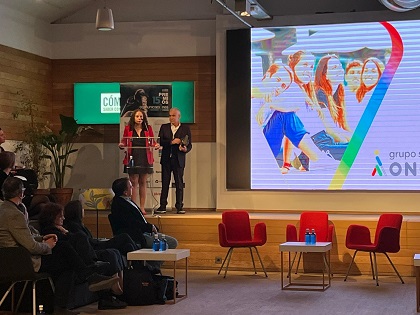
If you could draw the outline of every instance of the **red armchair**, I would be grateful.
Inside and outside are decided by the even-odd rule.
[[[227,262],[224,277],[225,279],[234,248],[240,248],[249,247],[255,274],[257,274],[255,263],[252,251],[253,247],[257,254],[266,277],[268,277],[256,246],[261,246],[265,244],[267,239],[265,223],[257,223],[254,228],[254,237],[252,237],[249,215],[246,211],[227,211],[222,213],[222,223],[219,223],[218,227],[219,235],[219,242],[221,247],[230,247],[221,266],[218,273],[219,275],[227,259]]]
[[[346,248],[355,250],[352,260],[350,264],[344,281],[346,281],[357,252],[360,251],[369,252],[372,275],[376,282],[377,287],[378,285],[378,275],[376,259],[376,253],[383,253],[387,258],[396,273],[403,284],[404,282],[388,255],[387,253],[397,253],[400,249],[400,232],[403,218],[401,214],[382,214],[379,219],[375,234],[375,238],[373,244],[371,241],[370,231],[367,227],[358,225],[350,225],[347,231],[346,238]],[[374,265],[372,262],[372,252],[374,259]]]
[[[286,232],[286,242],[305,242],[305,231],[309,228],[310,230],[315,229],[317,242],[332,242],[334,230],[334,226],[328,223],[328,214],[324,212],[303,212],[300,217],[299,229],[299,233],[298,235],[296,226],[291,224],[287,225]],[[295,273],[297,274],[302,254],[300,253]],[[292,269],[296,258],[296,253],[292,262],[291,267]]]

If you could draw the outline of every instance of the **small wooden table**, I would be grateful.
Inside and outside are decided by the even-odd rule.
[[[279,245],[280,254],[281,260],[281,284],[282,290],[290,290],[313,291],[324,291],[331,286],[330,252],[332,248],[332,242],[318,242],[315,244],[310,245],[306,245],[305,242],[286,242]],[[295,283],[292,282],[291,261],[291,252],[295,252],[300,253],[300,252],[313,253],[322,253],[323,257],[323,261],[327,270],[328,276],[328,285],[325,281],[325,276],[324,267],[322,270],[322,283],[295,282]],[[283,261],[283,252],[288,252],[288,283],[284,286],[283,270],[284,272]],[[313,288],[307,288],[308,286]],[[327,252],[328,254],[328,260],[327,257]]]
[[[414,263],[416,279],[416,304],[417,312],[420,312],[420,254],[415,254],[414,257]]]
[[[178,296],[179,300],[186,298],[188,293],[187,289],[188,289],[187,283],[188,279],[188,258],[190,255],[190,249],[169,249],[165,251],[154,251],[151,249],[141,249],[127,253],[127,260],[133,260],[166,261],[173,261],[173,275],[174,279],[173,288],[174,295],[173,302],[175,304],[177,299],[176,288],[176,263],[178,260],[185,259],[185,294]]]

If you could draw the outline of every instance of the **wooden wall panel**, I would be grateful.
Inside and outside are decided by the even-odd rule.
[[[159,218],[155,217],[148,218],[149,222],[161,227],[161,231],[178,239],[180,248],[190,248],[191,256],[189,260],[189,267],[197,269],[218,269],[221,265],[215,263],[215,256],[224,258],[227,252],[227,248],[221,248],[218,241],[218,225],[221,220],[221,214],[208,212],[210,214],[187,215],[164,215]],[[280,265],[279,244],[285,241],[285,233],[287,224],[296,224],[297,220],[292,220],[279,215],[270,215],[269,219],[266,217],[258,219],[262,214],[253,213],[251,222],[252,226],[259,222],[265,222],[267,227],[268,240],[266,245],[259,248],[260,254],[267,270],[272,271],[279,271]],[[347,227],[352,224],[359,224],[368,226],[373,237],[376,227],[376,221],[372,221],[371,218],[364,220],[362,215],[359,219],[339,218],[333,221],[335,229],[333,249],[331,253],[332,269],[334,274],[339,275],[345,274],[350,263],[354,251],[346,249],[345,240]],[[409,220],[404,220],[401,232],[401,249],[399,253],[389,255],[402,276],[414,276],[413,255],[420,252],[420,246],[418,241],[420,237],[420,222]],[[248,249],[235,249],[231,260],[230,269],[252,271],[252,263]],[[370,275],[370,262],[368,253],[358,252],[354,266],[353,264],[351,275]],[[319,258],[314,254],[305,254],[300,265],[300,270],[310,271],[319,266]],[[101,212],[99,219],[99,237],[111,237],[112,233],[107,217],[108,212]],[[377,258],[379,275],[389,275],[396,276],[384,255],[378,253]],[[86,211],[85,223],[95,235],[96,231],[96,213],[92,211]],[[285,265],[288,259],[285,254]]]
[[[215,93],[215,57],[209,57],[186,57],[103,59],[65,60],[53,60],[53,84],[52,89],[53,99],[52,106],[55,113],[59,112],[68,115],[73,115],[73,83],[78,82],[137,82],[170,81],[195,81],[195,123],[190,125],[194,142],[216,142]],[[79,142],[98,142],[111,143],[119,141],[119,127],[111,125],[94,126],[103,135],[84,135]],[[52,120],[57,129],[59,125],[58,114]]]
[[[215,57],[134,58],[118,59],[52,60],[0,45],[0,127],[6,131],[8,139],[22,140],[22,125],[27,119],[23,115],[17,120],[12,120],[12,114],[15,110],[20,98],[16,93],[21,90],[27,98],[31,98],[38,106],[40,112],[37,118],[40,122],[51,122],[53,129],[58,130],[60,126],[58,113],[73,116],[73,82],[125,82],[148,81],[178,81],[182,80],[195,81],[195,112],[196,122],[190,125],[194,142],[215,142],[216,134],[215,95]],[[115,125],[99,125],[94,127],[100,133],[84,134],[79,142],[100,142],[111,143],[119,141],[119,127]]]
[[[36,121],[45,123],[51,120],[52,112],[51,104],[52,96],[52,67],[51,60],[5,46],[0,45],[0,127],[6,132],[6,139],[21,140],[23,133],[23,124],[27,123],[28,117],[22,115],[16,120],[12,119],[12,114],[15,110],[21,98],[16,92],[20,91],[24,93],[25,97],[32,99],[38,106],[39,113],[36,116]]]

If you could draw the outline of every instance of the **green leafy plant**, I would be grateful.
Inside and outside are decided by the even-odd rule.
[[[17,94],[19,99],[17,105],[12,113],[12,119],[24,121],[25,123],[19,125],[23,133],[23,140],[15,145],[14,153],[17,153],[21,164],[28,169],[32,169],[36,174],[39,182],[42,182],[46,178],[47,162],[44,158],[45,150],[40,141],[49,130],[48,125],[48,121],[42,119],[42,113],[40,112],[38,104],[30,98],[25,95],[23,91],[18,91]]]
[[[68,158],[74,153],[78,151],[74,146],[75,142],[84,131],[89,130],[93,130],[91,127],[78,125],[75,119],[72,117],[65,116],[60,114],[61,126],[61,130],[57,133],[50,131],[42,136],[41,141],[42,146],[47,150],[47,153],[42,156],[50,161],[51,171],[44,174],[47,175],[51,175],[56,188],[63,188],[64,184],[64,179],[66,174],[66,170],[74,168],[69,163]]]

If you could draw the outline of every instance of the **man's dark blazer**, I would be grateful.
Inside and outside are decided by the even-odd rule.
[[[184,168],[185,166],[185,155],[192,149],[191,136],[191,132],[189,126],[182,123],[179,128],[173,137],[170,123],[161,125],[159,132],[160,145],[163,147],[161,157],[160,164],[165,164],[170,162],[171,146],[173,146],[172,152],[177,155],[177,159],[179,163],[179,167]],[[179,144],[171,145],[172,138],[178,138],[183,139],[187,134],[189,139],[189,143],[187,146],[187,152],[183,152],[179,150]]]
[[[111,207],[111,211],[113,218],[117,223],[117,234],[128,233],[134,241],[139,242],[143,247],[145,243],[143,233],[152,233],[153,225],[147,222],[144,216],[141,212],[139,208],[136,207],[122,197],[118,196],[115,196],[112,201]]]

